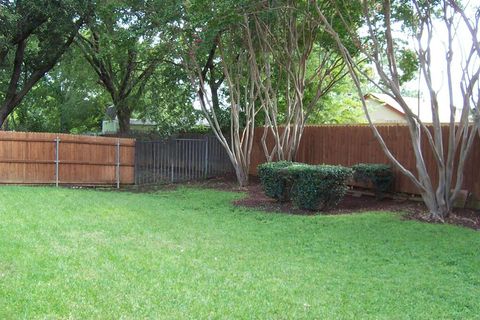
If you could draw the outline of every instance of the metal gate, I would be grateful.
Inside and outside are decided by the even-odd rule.
[[[198,180],[209,178],[222,175],[233,172],[233,168],[226,152],[222,146],[215,137],[206,136],[202,138],[171,138],[163,140],[153,141],[137,141],[135,155],[135,183],[139,185]]]

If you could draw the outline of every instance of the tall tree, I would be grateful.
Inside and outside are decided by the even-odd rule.
[[[364,72],[353,60],[337,29],[331,24],[331,20],[321,8],[317,6],[319,18],[325,28],[334,38],[346,62],[357,88],[362,105],[375,137],[391,162],[414,183],[419,190],[432,218],[441,221],[449,215],[463,183],[465,161],[471,149],[477,128],[470,115],[478,86],[480,68],[475,57],[478,51],[478,40],[474,35],[469,39],[459,39],[458,29],[465,26],[464,11],[456,0],[444,0],[436,2],[424,1],[384,1],[362,1],[362,8],[366,37],[362,40],[354,30],[348,29],[346,22],[344,25],[362,53],[375,68],[378,79]],[[410,135],[411,147],[414,153],[416,162],[416,173],[409,170],[395,158],[370,118],[360,81],[362,77],[367,79],[377,88],[397,101],[405,113]],[[394,35],[399,23],[405,36],[408,30],[416,44],[418,60],[430,101],[430,109],[433,121],[431,129],[411,110],[405,101],[401,89],[402,73],[400,69],[401,49]],[[446,93],[450,118],[445,135],[440,120],[439,92],[434,85],[435,70],[439,67],[439,63],[432,60],[433,55],[432,38],[440,36],[444,42],[443,62],[446,72]],[[460,78],[453,75],[453,58],[455,54],[453,47],[458,40],[467,48],[467,55],[459,62]],[[432,153],[436,164],[436,168],[428,168],[424,159],[426,148]],[[461,93],[460,116],[456,118],[455,95],[454,87]],[[477,26],[480,18],[477,12],[473,25]],[[348,16],[340,15],[342,21],[348,21]],[[426,136],[427,144],[422,143],[422,136]],[[436,183],[433,176],[436,171]]]
[[[216,0],[212,1],[200,0],[193,0],[184,3],[184,12],[182,19],[181,37],[185,46],[182,51],[181,55],[186,56],[190,52],[192,42],[201,39],[201,44],[195,47],[195,55],[201,71],[201,75],[204,80],[206,89],[212,104],[212,108],[221,127],[226,131],[230,126],[230,113],[224,101],[228,95],[228,90],[225,83],[225,75],[221,60],[221,56],[219,50],[220,41],[225,31],[229,29],[231,25],[236,25],[240,16],[238,14],[238,8],[244,4],[245,0],[240,1],[228,0]],[[201,100],[203,94],[201,90],[194,92],[199,95]]]
[[[124,0],[106,2],[96,10],[96,19],[89,23],[75,42],[82,51],[84,56],[97,75],[100,83],[109,94],[118,117],[121,134],[130,132],[130,119],[144,93],[146,85],[151,78],[159,64],[168,60],[168,53],[172,43],[172,37],[168,29],[175,20],[179,5],[178,1],[151,1],[143,2]]]
[[[238,50],[236,44],[237,30],[232,25],[232,29],[222,35],[219,45],[220,57],[225,77],[229,95],[225,102],[228,103],[228,108],[230,112],[230,130],[229,134],[224,133],[213,104],[211,96],[207,91],[204,76],[196,58],[195,48],[192,48],[189,60],[189,65],[192,72],[192,86],[198,89],[198,99],[203,113],[215,135],[226,151],[234,168],[239,185],[243,187],[248,184],[251,153],[254,139],[255,118],[260,110],[257,105],[258,94],[251,75],[245,70],[250,57],[247,51]]]
[[[241,11],[245,4],[241,1],[215,1],[212,6],[208,16],[196,15],[186,20],[187,24],[185,34],[188,51],[185,55],[185,64],[191,74],[192,87],[196,90],[200,107],[213,132],[226,151],[235,170],[239,185],[244,186],[248,184],[248,176],[250,164],[250,157],[253,144],[255,121],[257,115],[260,110],[257,105],[258,94],[251,76],[247,71],[248,61],[252,58],[244,47],[238,45],[241,41],[245,29],[241,27]],[[221,123],[219,111],[227,109],[229,117],[229,130],[225,130]],[[227,93],[224,98],[219,98],[216,91],[223,81]],[[204,1],[195,1],[192,6],[203,4]],[[219,84],[208,84],[212,79]],[[191,11],[192,7],[186,9]]]
[[[0,128],[8,116],[20,103],[25,96],[32,88],[57,62],[72,43],[79,29],[92,13],[91,1],[87,0],[76,1],[72,0],[63,1],[43,0],[18,0],[16,1],[0,1]]]
[[[201,112],[195,109],[193,103],[195,95],[191,87],[187,72],[184,68],[173,63],[164,63],[159,66],[146,86],[144,92],[143,96],[136,111],[136,117],[153,121],[156,125],[155,130],[158,135],[164,136],[168,136],[181,131],[187,131],[195,126],[201,116]]]
[[[320,23],[315,16],[315,1],[300,1],[285,0],[272,2],[260,2],[254,9],[250,6],[245,13],[243,26],[246,30],[244,42],[252,58],[249,62],[249,71],[255,80],[255,85],[260,93],[259,97],[265,116],[264,133],[261,140],[267,161],[278,160],[294,160],[306,124],[311,114],[321,107],[319,103],[348,73],[344,61],[334,45],[331,37],[320,28]],[[351,27],[355,28],[359,21],[358,17],[349,21]],[[267,135],[273,136],[273,146],[267,145]],[[342,10],[352,10],[351,6],[338,6]],[[320,5],[326,10],[331,8],[323,1]]]

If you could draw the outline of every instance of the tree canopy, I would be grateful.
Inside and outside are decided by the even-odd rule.
[[[72,43],[82,25],[87,22],[93,13],[91,1],[87,0],[74,1],[27,0],[23,1],[0,1],[0,127],[7,117],[44,75],[54,67]]]

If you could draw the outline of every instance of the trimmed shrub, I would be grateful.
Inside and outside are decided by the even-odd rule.
[[[291,182],[286,179],[286,175],[284,173],[284,169],[294,164],[290,161],[279,161],[277,162],[271,162],[262,164],[257,167],[258,175],[261,181],[265,194],[269,197],[277,200],[283,202],[290,200],[290,196]]]
[[[393,187],[394,180],[394,176],[393,171],[391,166],[386,164],[380,164],[363,163],[352,166],[353,172],[353,180],[357,182],[366,183],[370,183],[373,185],[375,194],[378,198],[382,198],[384,194],[391,191]]]
[[[342,200],[348,189],[347,180],[352,176],[352,169],[340,166],[324,165],[304,165],[296,164],[284,169],[287,173],[287,179],[294,181],[291,196],[294,204],[302,209],[311,210],[324,210],[329,209],[335,206]]]

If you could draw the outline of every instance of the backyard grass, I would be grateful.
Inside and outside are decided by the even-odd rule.
[[[452,225],[435,225],[402,220],[400,215],[391,213],[372,213],[336,216],[299,216],[258,212],[233,206],[231,202],[242,194],[190,188],[146,194],[32,187],[0,187],[0,319],[35,318],[100,318],[104,319],[135,318],[201,319],[205,318],[282,319],[397,318],[480,318],[480,233]]]

